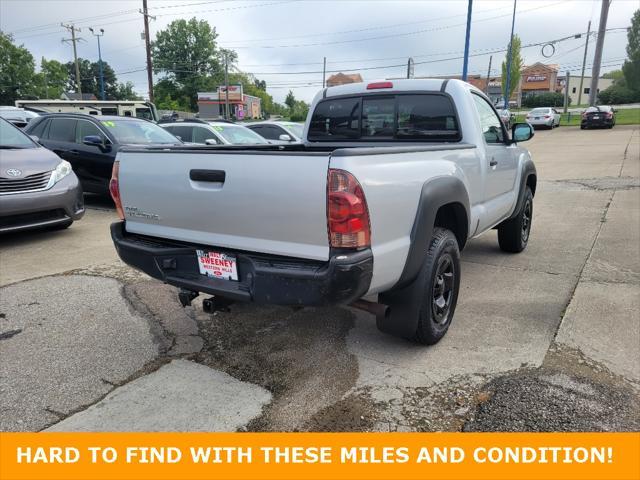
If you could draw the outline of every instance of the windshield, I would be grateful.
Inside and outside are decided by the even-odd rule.
[[[164,129],[153,123],[143,121],[127,120],[119,120],[104,120],[100,122],[115,138],[118,143],[125,144],[174,144],[181,143],[176,137]]]
[[[22,149],[37,148],[37,145],[24,133],[19,129],[3,119],[0,119],[0,148],[9,149]]]
[[[224,139],[232,144],[265,144],[269,143],[265,139],[248,128],[236,125],[213,125],[214,130],[220,134]]]
[[[290,130],[293,134],[299,138],[302,138],[303,134],[303,125],[295,123],[290,123],[292,124],[285,124],[285,127]]]
[[[550,109],[548,108],[535,108],[537,109],[533,109],[531,113],[536,114],[545,114],[549,113]]]

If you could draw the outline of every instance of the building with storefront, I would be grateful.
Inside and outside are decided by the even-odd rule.
[[[353,83],[359,83],[363,81],[363,80],[360,74],[349,74],[339,73],[333,75],[328,78],[326,82],[326,86],[329,87]]]
[[[248,119],[262,119],[261,100],[259,97],[243,94],[242,85],[230,85],[228,95],[230,118],[239,120]],[[226,91],[224,86],[219,86],[216,92],[198,92],[198,105],[199,117],[202,119],[216,119],[225,117],[226,97]]]
[[[536,94],[562,91],[564,84],[564,78],[558,78],[558,65],[552,64],[547,65],[536,61],[533,65],[526,66],[522,69],[519,89],[521,98],[525,98],[529,95]]]

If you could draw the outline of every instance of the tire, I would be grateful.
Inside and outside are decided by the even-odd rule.
[[[581,130],[585,130],[586,128],[586,126],[582,125],[580,127]]]
[[[533,195],[530,188],[527,185],[525,193],[524,201],[518,213],[514,218],[507,220],[498,226],[498,239],[501,250],[511,253],[520,253],[526,248],[530,236],[533,214]]]
[[[424,275],[426,281],[424,294],[419,297],[418,322],[416,331],[413,340],[424,345],[433,345],[442,339],[447,332],[453,318],[457,302],[460,280],[460,254],[457,240],[454,234],[449,230],[441,228],[435,228],[420,275]]]

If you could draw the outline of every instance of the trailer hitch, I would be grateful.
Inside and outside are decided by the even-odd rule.
[[[230,305],[234,303],[232,300],[223,297],[213,296],[203,301],[203,311],[206,313],[212,314],[217,311],[230,312]]]

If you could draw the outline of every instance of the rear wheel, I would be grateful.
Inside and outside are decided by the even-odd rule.
[[[452,321],[456,307],[460,281],[460,254],[457,240],[453,232],[447,229],[436,227],[429,243],[426,256],[416,279],[408,286],[400,292],[381,294],[381,302],[390,306],[388,318],[378,318],[377,325],[380,330],[409,339],[424,345],[433,345],[444,337]]]
[[[533,195],[528,185],[526,188],[524,201],[518,213],[515,217],[504,222],[498,226],[498,239],[500,248],[505,252],[518,253],[524,250],[528,243],[532,224],[533,210]]]

